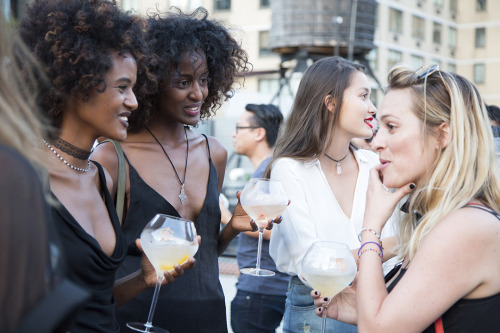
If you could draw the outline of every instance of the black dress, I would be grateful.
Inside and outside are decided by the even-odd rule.
[[[53,208],[53,215],[55,227],[58,232],[66,261],[66,272],[69,279],[90,292],[90,299],[80,311],[71,330],[72,333],[87,332],[120,332],[119,326],[115,316],[115,302],[112,292],[115,280],[116,271],[126,256],[126,246],[114,205],[110,194],[107,189],[103,169],[98,163],[94,162],[98,169],[101,186],[101,191],[104,195],[105,202],[116,236],[116,246],[111,257],[103,252],[98,242],[84,230],[65,207],[60,203]]]
[[[210,171],[205,201],[198,217],[194,222],[197,232],[203,239],[195,256],[196,264],[193,269],[185,271],[183,275],[172,284],[162,286],[153,319],[153,325],[163,328],[168,329],[170,333],[227,332],[225,301],[219,278],[217,246],[220,226],[220,214],[217,172],[211,160],[208,141],[205,137],[209,154]],[[135,245],[135,239],[140,238],[140,234],[147,223],[158,213],[180,217],[175,208],[144,181],[126,158],[129,165],[130,189],[130,203],[126,218],[123,224],[123,230],[128,246],[128,251],[126,259],[118,271],[117,279],[135,271],[140,267],[141,255]],[[149,312],[153,294],[153,290],[148,290],[118,309],[117,313],[123,333],[127,331],[125,324],[130,321],[145,322]]]

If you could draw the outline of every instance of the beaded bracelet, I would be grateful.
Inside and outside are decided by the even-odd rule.
[[[372,251],[376,252],[379,256],[381,260],[382,263],[383,261],[383,257],[382,253],[381,253],[376,249],[372,248],[368,248],[360,252],[356,261],[356,262],[359,267],[359,261],[362,255],[363,254],[368,251]]]
[[[375,235],[376,235],[380,242],[381,240],[381,235],[375,230],[368,228],[363,228],[358,235],[358,239],[361,243],[361,235],[363,231],[367,231],[371,232]]]
[[[359,256],[362,249],[365,245],[370,244],[374,244],[378,246],[383,257],[383,250],[382,243],[373,242],[369,241],[370,242],[366,242],[362,244],[358,250],[358,256]]]

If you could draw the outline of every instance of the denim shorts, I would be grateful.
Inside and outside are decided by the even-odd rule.
[[[316,307],[310,294],[312,289],[304,285],[297,276],[292,276],[290,279],[288,288],[283,325],[283,331],[290,333],[310,333],[321,332],[322,319],[315,314]],[[331,319],[327,319],[326,328],[326,332],[339,333],[357,333],[357,326],[347,324]]]

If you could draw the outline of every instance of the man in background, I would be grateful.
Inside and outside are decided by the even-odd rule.
[[[496,149],[497,157],[498,158],[500,158],[500,108],[494,105],[488,105],[487,108],[488,114],[492,128],[494,136]]]
[[[241,274],[238,279],[237,286],[237,293],[231,304],[231,325],[234,333],[261,332],[274,332],[280,325],[284,312],[289,276],[277,271],[275,264],[269,253],[269,242],[271,231],[265,229],[263,237],[261,267],[276,272],[275,276],[262,278]],[[253,166],[254,172],[251,178],[261,178],[270,161],[278,134],[279,128],[283,120],[283,115],[276,106],[268,104],[248,104],[238,120],[233,135],[233,144],[235,153],[248,157]],[[237,254],[238,268],[255,267],[256,263],[258,243],[258,231],[254,232],[245,232],[239,235]],[[232,214],[226,208],[221,205],[223,219],[222,223],[227,223]]]

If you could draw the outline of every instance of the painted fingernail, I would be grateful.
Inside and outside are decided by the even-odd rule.
[[[415,185],[414,184],[410,184],[409,187],[411,190],[415,189]]]
[[[325,297],[324,300],[326,303],[328,301],[328,297]]]
[[[318,295],[318,291],[316,291],[313,293],[317,296]]]
[[[318,312],[322,312],[323,309],[320,307],[318,308]]]

